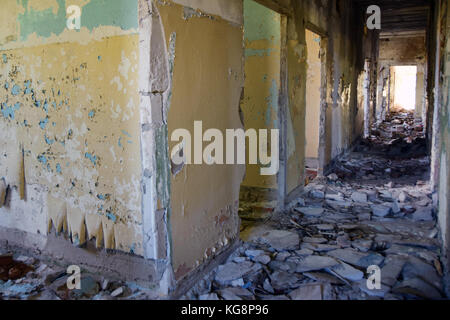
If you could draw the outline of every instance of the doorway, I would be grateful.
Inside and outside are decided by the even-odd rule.
[[[305,147],[306,161],[305,160],[307,180],[312,180],[317,176],[319,167],[319,151],[320,131],[321,99],[322,64],[321,57],[321,36],[307,29],[306,30],[307,58],[307,70],[306,93],[306,143]]]
[[[282,87],[281,82],[282,69],[281,65],[282,57],[282,15],[252,0],[244,0],[244,36],[245,58],[245,77],[244,90],[240,105],[243,123],[245,130],[253,129],[257,131],[267,129],[268,154],[272,153],[270,133],[272,129],[280,129],[280,121],[281,117],[279,103],[280,91]],[[278,175],[261,175],[261,168],[266,166],[260,163],[249,165],[249,139],[246,139],[246,174],[241,185],[240,198],[240,216],[242,220],[242,230],[254,223],[268,219],[276,209],[278,204]]]

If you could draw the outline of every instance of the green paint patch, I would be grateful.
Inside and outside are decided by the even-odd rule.
[[[249,41],[264,40],[268,40],[277,43],[281,40],[281,18],[279,14],[251,0],[244,0],[244,38]]]
[[[246,48],[245,51],[245,56],[248,57],[257,56],[261,57],[266,56],[270,56],[271,52],[276,50],[270,48],[266,49],[254,49]]]
[[[81,28],[85,27],[91,31],[95,28],[103,26],[114,26],[119,27],[123,30],[138,29],[138,0],[92,0],[81,9]],[[20,25],[20,39],[25,42],[31,34],[36,33],[37,36],[47,38],[53,35],[60,35],[67,27],[67,21],[66,6],[73,4],[66,0],[56,0],[58,4],[58,10],[56,14],[53,12],[53,8],[37,11],[27,7],[29,0],[19,0],[24,9],[24,13],[18,15],[17,19]]]

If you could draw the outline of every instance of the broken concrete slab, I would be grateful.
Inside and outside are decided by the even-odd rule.
[[[407,279],[403,281],[391,290],[393,293],[397,293],[416,296],[421,298],[435,300],[442,299],[441,293],[435,288],[426,282],[421,279],[417,278],[413,278],[411,279]]]
[[[353,194],[352,192],[351,198],[354,202],[361,203],[367,203],[368,199],[368,197],[366,193],[358,192],[354,192]]]
[[[336,274],[340,277],[353,282],[357,282],[364,278],[364,273],[349,265],[345,263],[341,262],[341,263],[327,270],[328,271]]]
[[[231,283],[231,281],[240,279],[241,278],[252,271],[254,266],[254,263],[247,261],[239,264],[232,262],[219,266],[215,277],[215,281],[222,285],[226,285]]]
[[[279,292],[283,292],[288,289],[298,287],[298,282],[302,279],[301,276],[283,271],[274,271],[270,276],[271,284],[275,291]]]
[[[323,288],[321,284],[310,284],[308,285],[304,285],[295,290],[288,294],[291,299],[299,301],[303,300],[312,301],[323,300],[323,296],[322,294]]]
[[[346,249],[340,249],[328,252],[327,254],[332,257],[342,261],[361,268],[366,268],[372,265],[381,265],[384,260],[383,256],[376,253],[362,253],[357,251],[353,249],[348,248]]]
[[[320,217],[324,213],[324,209],[323,208],[307,207],[303,207],[301,208],[295,208],[295,210],[305,215],[305,216],[314,217]]]
[[[371,206],[373,214],[378,217],[385,217],[391,213],[392,208],[384,205],[373,205]]]
[[[299,247],[300,239],[298,233],[282,230],[272,230],[265,233],[261,236],[259,240],[264,243],[269,245],[273,248],[278,251],[297,250]]]
[[[308,256],[304,258],[301,258],[297,266],[296,267],[296,272],[302,273],[305,272],[312,271],[316,271],[324,269],[331,268],[337,265],[339,263],[334,259],[329,257],[312,255],[313,256]]]

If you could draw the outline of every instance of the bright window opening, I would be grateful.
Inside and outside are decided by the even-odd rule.
[[[392,68],[392,74],[391,74],[394,78],[394,108],[409,110],[415,110],[416,106],[416,90],[417,70],[417,66],[396,66]]]

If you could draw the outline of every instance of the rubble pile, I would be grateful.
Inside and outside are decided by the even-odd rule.
[[[424,129],[421,119],[416,118],[413,111],[400,110],[396,110],[391,112],[381,124],[377,125],[376,123],[372,126],[369,138],[361,141],[356,147],[355,151],[360,152],[369,152],[373,154],[379,154],[385,157],[392,158],[399,158],[403,159],[426,155],[426,141]]]
[[[373,134],[371,138],[357,147],[356,151],[344,156],[337,161],[334,172],[327,177],[319,177],[306,186],[303,194],[291,210],[247,226],[241,234],[242,245],[228,260],[204,280],[202,285],[190,291],[184,298],[206,300],[216,299],[233,300],[356,300],[379,299],[393,300],[416,299],[441,299],[445,297],[436,219],[431,192],[426,182],[429,174],[429,160],[423,151],[423,135],[420,124],[415,121],[412,113],[394,113]],[[367,284],[374,265],[381,271],[381,287],[375,290]]]
[[[90,274],[86,272],[82,272],[81,281],[81,289],[68,290],[67,284],[69,277],[67,270],[57,264],[48,265],[32,257],[21,255],[15,256],[9,253],[4,253],[0,252],[0,300],[108,300],[133,299],[156,299],[155,293],[150,290],[133,283],[126,283],[122,281],[109,280],[97,274]]]
[[[308,186],[305,195],[288,214],[277,215],[267,223],[256,225],[241,236],[246,240],[224,265],[218,268],[212,281],[206,289],[189,293],[185,298],[248,300],[282,299],[307,300],[338,299],[439,299],[444,297],[444,290],[441,279],[442,271],[439,259],[439,247],[435,217],[429,192],[424,185],[397,188],[386,185],[367,188],[341,181],[332,175],[325,181],[316,181]],[[381,290],[370,290],[367,285],[367,268],[374,265],[381,269]]]

